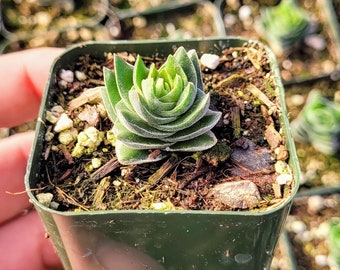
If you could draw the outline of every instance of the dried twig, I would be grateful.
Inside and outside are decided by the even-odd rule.
[[[153,186],[159,182],[173,167],[177,164],[178,158],[176,155],[172,155],[157,171],[148,178],[148,183],[152,186]]]
[[[239,84],[241,82],[245,81],[245,79],[243,75],[241,74],[232,74],[232,75],[220,81],[215,87],[219,88],[220,87],[231,87],[235,84]]]
[[[92,205],[95,209],[102,209],[103,207],[103,198],[105,194],[106,191],[110,185],[111,179],[111,177],[106,177],[102,179],[99,184],[96,188],[94,194],[94,199]]]
[[[231,115],[232,123],[234,131],[233,133],[235,138],[239,139],[241,136],[241,123],[240,112],[240,108],[238,107],[231,107]]]
[[[91,174],[91,179],[95,180],[95,181],[100,179],[106,176],[110,173],[116,169],[120,166],[120,163],[118,162],[116,157],[110,160],[101,167]]]
[[[265,104],[272,113],[274,113],[278,111],[278,107],[270,100],[266,94],[265,94],[259,89],[254,85],[253,84],[249,84],[246,89],[250,92],[264,104]]]
[[[58,194],[58,196],[59,196],[69,203],[80,208],[85,211],[89,211],[90,210],[78,202],[72,197],[65,192],[60,188],[56,186],[56,190]]]

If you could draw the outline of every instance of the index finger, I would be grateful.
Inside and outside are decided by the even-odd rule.
[[[48,76],[51,65],[56,57],[62,53],[63,49],[57,48],[36,48],[23,51],[1,55],[0,58],[0,98],[1,102],[0,111],[0,127],[12,127],[34,119],[37,115],[39,108],[42,95]]]

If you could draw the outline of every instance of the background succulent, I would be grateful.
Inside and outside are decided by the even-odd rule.
[[[279,5],[275,6],[266,7],[262,8],[260,18],[260,24],[263,29],[261,35],[262,33],[273,48],[279,53],[289,48],[304,38],[309,30],[309,21],[306,12],[296,4],[294,0],[282,0]]]
[[[330,254],[334,261],[334,269],[337,269],[337,267],[340,267],[340,219],[338,218],[334,218],[329,221],[330,228],[328,236],[328,240],[329,244]]]
[[[159,149],[166,151],[201,151],[212,147],[217,141],[215,136],[211,131],[220,118],[221,112],[209,110],[210,100],[210,94],[204,92],[198,57],[195,50],[187,51],[181,46],[173,55],[169,55],[164,64],[158,70],[153,62],[148,68],[144,63],[141,56],[138,56],[134,65],[129,64],[117,55],[114,55],[114,71],[104,68],[105,87],[102,88],[102,95],[105,106],[111,119],[114,123],[113,131],[116,137],[116,153],[119,161],[123,164],[135,164],[156,161],[165,157],[162,150],[157,156],[149,157],[149,149]]]
[[[336,154],[340,149],[340,104],[334,102],[325,98],[319,90],[314,89],[309,94],[304,107],[296,119],[292,123],[292,133],[295,139],[306,142],[310,142],[316,150],[329,155]]]

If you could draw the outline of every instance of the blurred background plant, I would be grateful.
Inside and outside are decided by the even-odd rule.
[[[321,90],[313,89],[309,94],[305,104],[302,110],[296,119],[291,123],[293,136],[297,140],[311,143],[316,150],[328,155],[334,155],[338,154],[340,146],[340,103],[333,102],[322,95]]]
[[[340,269],[340,218],[333,218],[329,223],[329,230],[328,239],[330,252],[332,260],[333,265],[334,263],[334,268],[339,267]]]
[[[296,4],[294,0],[283,0],[276,6],[262,7],[260,13],[259,25],[257,29],[260,35],[265,39],[266,39],[276,54],[281,55],[285,51],[302,41],[309,31],[309,21],[307,12]]]

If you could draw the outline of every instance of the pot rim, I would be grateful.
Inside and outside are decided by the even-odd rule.
[[[61,59],[71,53],[80,48],[89,47],[99,45],[123,45],[127,44],[136,45],[159,44],[161,49],[163,44],[173,44],[173,46],[193,43],[208,42],[213,42],[217,45],[228,45],[228,41],[253,42],[259,44],[265,48],[271,62],[271,67],[274,75],[277,80],[276,85],[280,91],[280,104],[282,112],[280,116],[281,125],[285,130],[284,137],[285,135],[286,145],[289,151],[289,161],[294,179],[289,197],[283,199],[278,203],[265,208],[265,210],[258,209],[239,211],[233,211],[189,210],[99,210],[76,212],[57,211],[41,204],[36,198],[32,192],[35,189],[30,187],[30,177],[33,160],[33,156],[37,142],[43,138],[39,136],[40,130],[40,126],[43,125],[43,121],[38,121],[33,145],[27,166],[25,181],[26,191],[34,205],[41,210],[60,215],[65,216],[99,215],[110,214],[132,214],[130,213],[143,214],[174,215],[175,214],[214,215],[233,215],[240,216],[244,215],[251,216],[255,216],[268,215],[289,206],[292,202],[299,188],[300,178],[300,169],[294,141],[291,134],[288,117],[286,117],[287,113],[284,96],[284,90],[280,75],[278,66],[275,55],[269,48],[261,42],[256,40],[233,36],[223,37],[195,38],[187,40],[172,41],[168,40],[125,40],[99,41],[91,41],[79,43],[68,47],[63,54],[57,57],[52,64],[42,100],[38,119],[42,119],[43,114],[48,95],[51,80],[55,69]],[[223,46],[227,48],[232,46]]]

